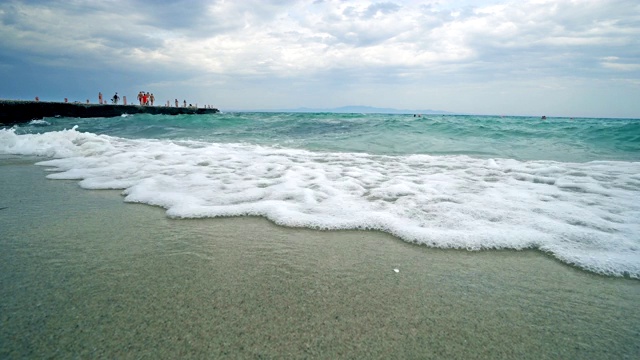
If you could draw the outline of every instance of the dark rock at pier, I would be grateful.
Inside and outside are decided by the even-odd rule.
[[[0,125],[9,125],[28,122],[37,119],[42,119],[46,117],[78,117],[82,118],[91,117],[116,117],[125,114],[135,114],[139,113],[152,114],[174,115],[185,114],[210,114],[219,113],[218,109],[205,108],[185,107],[147,106],[131,105],[93,104],[71,103],[32,101],[18,101],[0,100]]]

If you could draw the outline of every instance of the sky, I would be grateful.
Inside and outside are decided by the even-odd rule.
[[[176,99],[189,103],[214,106],[224,111],[339,107],[353,105],[403,109],[428,109],[470,114],[640,118],[640,0],[444,0],[436,1],[404,0],[369,1],[361,0],[193,0],[183,1],[101,0],[1,0],[0,5],[0,99],[59,101],[97,101],[99,91],[108,99],[116,92],[132,101],[140,90],[154,93],[157,104]]]

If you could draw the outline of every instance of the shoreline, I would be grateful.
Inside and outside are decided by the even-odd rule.
[[[0,125],[11,125],[23,123],[46,117],[78,117],[82,118],[91,117],[116,117],[125,114],[134,114],[138,113],[170,115],[191,114],[212,114],[219,113],[218,109],[212,108],[178,107],[156,106],[124,105],[106,104],[91,104],[37,101],[0,100]]]
[[[535,250],[470,252],[462,250],[434,249],[402,241],[386,233],[371,231],[323,231],[278,226],[263,218],[249,217],[180,220],[167,218],[162,208],[123,202],[120,190],[81,190],[76,181],[46,180],[46,172],[31,158],[16,156],[0,156],[0,181],[7,187],[0,195],[0,226],[3,230],[0,247],[0,357],[142,357],[165,358],[191,357],[342,358],[636,358],[640,353],[637,336],[640,331],[640,281],[587,273]]]

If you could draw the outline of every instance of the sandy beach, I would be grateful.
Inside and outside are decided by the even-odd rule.
[[[474,252],[433,249],[406,243],[384,233],[357,231],[320,231],[279,227],[264,219],[251,217],[191,220],[169,219],[160,207],[124,203],[119,191],[81,191],[75,181],[47,181],[44,169],[33,165],[36,159],[6,156],[0,159],[0,335],[0,358],[370,358],[619,359],[640,357],[640,281],[594,275],[569,266],[537,251],[494,251]]]

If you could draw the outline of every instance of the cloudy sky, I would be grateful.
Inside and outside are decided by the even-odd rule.
[[[305,107],[322,108],[358,105],[404,109],[429,109],[478,114],[619,117],[640,117],[640,0],[382,0],[231,0],[146,1],[138,0],[1,0],[0,5],[0,98],[7,99],[75,100],[96,102],[99,90],[109,97],[116,91],[132,100],[140,90],[153,92],[160,104],[176,98],[201,105],[208,104],[226,110],[277,109]]]

